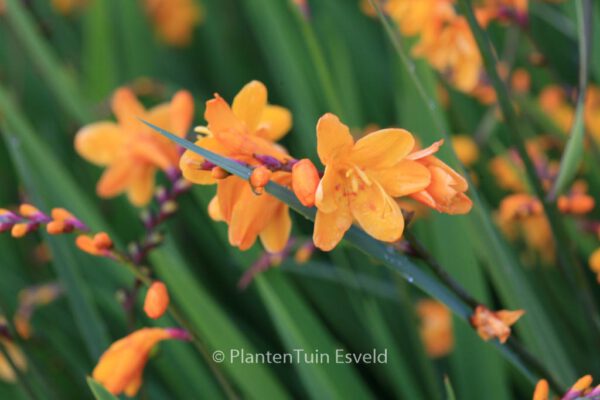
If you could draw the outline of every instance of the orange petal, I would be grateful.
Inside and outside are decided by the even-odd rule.
[[[150,201],[154,192],[155,176],[155,168],[146,166],[136,167],[133,173],[130,184],[128,188],[127,194],[130,201],[133,205],[140,207],[147,205]]]
[[[77,153],[88,161],[98,165],[104,166],[112,163],[120,153],[123,147],[126,134],[119,126],[111,122],[100,122],[87,125],[78,131],[75,137],[75,149]]]
[[[222,132],[228,132],[232,134],[240,135],[246,133],[245,125],[238,119],[229,106],[217,93],[214,98],[206,102],[205,118],[208,123],[208,129],[216,135]]]
[[[289,238],[292,226],[291,217],[290,219],[288,207],[282,203],[278,208],[267,225],[259,234],[260,239],[266,251],[270,253],[278,253],[284,250]]]
[[[171,144],[161,145],[161,143],[156,141],[142,139],[137,141],[131,145],[130,149],[131,151],[131,155],[147,162],[148,164],[153,165],[165,171],[177,164],[177,159],[173,159],[172,154],[177,154],[168,150],[173,150],[173,146]]]
[[[414,147],[415,141],[411,133],[403,129],[384,129],[369,134],[357,141],[353,148],[350,156],[351,160],[360,166],[374,168],[388,168],[393,166],[407,156]]]
[[[548,383],[545,379],[541,379],[537,384],[534,391],[533,400],[548,400],[549,398],[549,387]]]
[[[319,210],[316,215],[313,236],[313,241],[316,247],[324,251],[330,251],[340,242],[346,232],[352,224],[352,218],[348,205],[337,208],[333,213],[325,213]]]
[[[123,159],[125,160],[120,160],[109,166],[102,175],[97,185],[97,194],[103,198],[108,198],[116,196],[125,190],[130,183],[132,176],[132,169],[134,165],[130,159]]]
[[[319,157],[322,163],[326,165],[338,157],[349,153],[353,145],[354,141],[350,133],[349,128],[340,121],[338,117],[328,112],[320,118],[317,124],[317,149]]]
[[[271,105],[267,105],[263,110],[257,129],[258,133],[260,136],[273,142],[277,141],[287,134],[290,130],[292,126],[292,115],[290,111],[283,107]]]
[[[144,118],[146,112],[144,107],[139,101],[131,89],[127,88],[120,88],[115,91],[112,100],[112,109],[120,126],[128,131],[140,129],[141,123],[137,118]]]
[[[247,182],[235,176],[231,176],[229,177],[218,181],[217,188],[217,196],[219,200],[219,206],[223,219],[228,222],[230,221],[234,206],[235,206],[245,189],[250,187]]]
[[[433,144],[426,148],[421,150],[416,151],[408,155],[406,158],[412,160],[417,160],[431,155],[436,153],[444,143],[443,139],[433,143]]]
[[[237,118],[245,123],[249,133],[252,133],[256,131],[260,120],[267,102],[267,90],[264,84],[258,81],[252,81],[245,85],[235,97],[232,106],[233,112]]]
[[[377,239],[388,242],[394,242],[401,238],[404,228],[404,219],[398,204],[376,184],[372,184],[358,190],[355,197],[350,202],[350,207],[353,217],[368,234]]]
[[[325,213],[330,213],[336,210],[340,203],[347,203],[347,199],[344,195],[345,188],[344,184],[344,180],[339,171],[331,167],[326,167],[324,174],[317,188],[315,195],[315,204],[319,210]]]
[[[429,170],[418,162],[408,160],[404,160],[392,167],[383,169],[373,170],[368,169],[366,172],[369,177],[379,183],[390,196],[395,197],[399,197],[404,196],[421,191],[428,187],[430,183],[431,177]]]
[[[181,90],[174,95],[171,101],[171,129],[173,133],[180,137],[185,137],[192,123],[194,115],[194,101],[191,93],[185,90]]]
[[[208,213],[211,218],[215,221],[224,221],[224,219],[220,209],[219,200],[217,196],[214,196],[209,203],[208,208]]]

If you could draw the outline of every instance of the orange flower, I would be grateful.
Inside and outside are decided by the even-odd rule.
[[[587,194],[587,184],[583,181],[576,181],[568,194],[559,197],[557,205],[561,212],[571,214],[586,214],[593,210],[595,205],[595,201],[593,197]]]
[[[529,74],[524,68],[518,68],[513,71],[511,78],[511,86],[512,90],[516,93],[521,94],[529,92],[531,84],[531,78]]]
[[[599,284],[600,282],[600,248],[594,251],[590,257],[588,262],[589,262],[590,269],[595,273],[597,274],[597,280]]]
[[[471,166],[478,160],[479,156],[479,149],[472,137],[465,135],[456,135],[452,137],[452,145],[456,154],[457,158],[466,166]]]
[[[432,154],[437,152],[443,143],[443,139],[435,143],[426,149],[412,153],[407,158],[415,161],[427,168],[430,174],[430,183],[425,189],[411,195],[412,198],[440,212],[451,214],[464,214],[469,212],[472,206],[472,201],[464,194],[468,189],[468,183],[463,177]]]
[[[273,142],[284,136],[291,128],[291,113],[285,108],[267,104],[267,88],[259,81],[251,81],[236,96],[231,107],[218,95],[207,102],[205,116],[209,126],[196,129],[206,135],[198,140],[196,144],[211,151],[240,161],[252,166],[262,166],[262,158],[276,164],[288,163],[291,159],[284,149]],[[291,222],[287,206],[267,193],[256,195],[248,183],[238,177],[230,176],[223,179],[215,179],[212,173],[215,166],[205,160],[202,156],[187,150],[180,159],[180,166],[185,178],[196,184],[217,184],[217,195],[209,204],[209,215],[216,220],[225,221],[229,226],[229,240],[232,245],[244,250],[252,246],[258,236],[268,252],[280,252],[286,245],[291,229]],[[287,186],[291,185],[291,178],[289,172],[275,171],[270,177],[272,181]]]
[[[519,168],[506,157],[496,156],[489,162],[489,168],[500,188],[507,190],[518,192],[524,191],[526,187],[525,183]]]
[[[59,13],[66,16],[82,8],[86,5],[87,1],[85,0],[52,0],[51,3],[53,8]]]
[[[472,325],[483,340],[489,340],[493,338],[498,338],[501,343],[505,343],[509,337],[511,332],[510,326],[514,325],[517,321],[526,312],[523,310],[519,310],[513,311],[503,310],[495,312],[491,311],[481,304],[475,309],[473,314],[470,319]]]
[[[390,242],[400,239],[404,229],[404,219],[399,207],[393,198],[404,196],[424,190],[430,184],[430,175],[427,169],[419,163],[405,158],[414,147],[414,138],[408,131],[401,129],[384,129],[369,134],[355,142],[352,137],[348,128],[334,114],[326,114],[319,119],[317,126],[318,152],[321,161],[325,166],[325,171],[317,190],[315,203],[318,209],[316,217],[313,238],[316,246],[327,251],[335,247],[354,220],[369,234],[379,240]]]
[[[562,400],[573,400],[581,398],[591,399],[589,400],[597,399],[600,394],[600,386],[599,386],[592,390],[591,387],[593,380],[592,375],[585,375],[578,380],[567,392],[563,397]]]
[[[403,35],[412,36],[421,33],[429,27],[441,23],[442,20],[448,20],[454,17],[453,0],[389,0],[385,3],[384,10],[395,21]]]
[[[145,7],[147,12],[155,27],[157,33],[161,40],[170,45],[181,47],[189,45],[192,40],[194,28],[202,22],[203,18],[203,13],[197,1],[193,0],[145,0]]]
[[[144,310],[148,317],[155,319],[160,318],[164,314],[167,309],[169,305],[170,300],[169,296],[168,291],[164,283],[159,281],[155,281],[149,288],[146,295],[144,305]]]
[[[97,165],[107,167],[96,187],[99,197],[108,198],[127,192],[130,201],[137,206],[144,206],[150,201],[154,190],[155,172],[160,168],[167,173],[177,166],[179,156],[177,146],[136,119],[140,118],[168,130],[182,137],[188,132],[193,116],[193,99],[188,91],[177,92],[169,104],[162,104],[146,111],[132,91],[126,88],[116,90],[112,100],[112,108],[118,123],[104,121],[91,124],[80,129],[75,138],[75,148],[82,157]]]
[[[539,96],[539,102],[542,109],[545,113],[551,117],[558,126],[564,133],[568,133],[573,123],[575,112],[573,106],[567,102],[567,97],[563,89],[557,86],[550,85],[541,92]]]
[[[189,340],[187,332],[172,328],[143,328],[113,343],[100,358],[91,376],[106,388],[110,393],[117,395],[124,393],[130,397],[135,396],[142,383],[143,370],[148,360],[150,352],[157,343],[163,340],[172,339]]]
[[[320,181],[319,173],[313,163],[308,159],[303,159],[294,164],[292,171],[292,186],[295,194],[303,205],[307,207],[312,207],[315,203],[315,194]]]
[[[600,140],[600,88],[592,85],[588,87],[586,94],[586,98],[584,112],[585,123],[587,128],[596,141]]]
[[[451,351],[454,345],[454,339],[452,327],[452,315],[448,308],[441,303],[430,299],[418,301],[417,307],[417,313],[421,321],[420,334],[425,346],[425,348],[429,356],[436,358],[445,356]]]

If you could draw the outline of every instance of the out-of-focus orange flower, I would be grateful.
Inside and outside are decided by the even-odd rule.
[[[164,314],[168,307],[170,302],[169,294],[166,286],[163,282],[155,281],[151,285],[148,289],[145,299],[144,306],[144,310],[146,314],[149,318],[155,319],[159,318]]]
[[[479,156],[479,149],[472,137],[465,135],[456,135],[452,137],[452,145],[457,156],[460,161],[466,166],[471,166],[478,160]]]
[[[505,343],[508,339],[511,332],[511,328],[525,312],[524,310],[518,310],[514,311],[504,310],[493,312],[482,305],[478,305],[470,319],[472,325],[483,340],[488,340],[496,338],[502,343]]]
[[[568,214],[574,214],[579,215],[588,213],[593,210],[595,203],[594,198],[587,193],[587,183],[580,180],[574,183],[569,193],[558,198],[558,207],[561,212]]]
[[[587,90],[586,95],[584,113],[584,117],[586,126],[588,130],[591,134],[597,141],[600,140],[600,87],[590,85]]]
[[[422,150],[414,152],[406,157],[410,160],[416,161],[427,168],[430,174],[430,180],[429,184],[426,188],[411,195],[412,198],[440,212],[450,214],[464,214],[469,212],[472,206],[472,201],[467,197],[465,193],[468,189],[468,183],[463,177],[439,159],[433,155],[437,152],[443,143],[443,139]]]
[[[428,354],[432,357],[436,358],[445,356],[451,351],[454,345],[454,339],[452,325],[452,315],[449,309],[444,305],[437,301],[427,299],[419,301],[416,310],[421,321],[420,330],[420,334]]]
[[[542,109],[558,126],[564,133],[568,133],[573,123],[575,111],[572,105],[568,103],[564,90],[557,86],[552,85],[545,88],[539,95],[539,103]]]
[[[496,156],[489,162],[489,168],[495,179],[499,187],[506,190],[517,192],[523,192],[526,188],[524,179],[517,165],[516,165],[504,156]]]
[[[232,158],[252,166],[259,166],[263,164],[258,158],[262,157],[275,164],[286,163],[292,159],[282,147],[274,143],[290,130],[292,121],[291,114],[286,108],[267,104],[267,88],[259,81],[251,81],[236,96],[231,107],[218,95],[207,102],[205,117],[209,126],[197,129],[206,135],[198,140],[197,145],[224,156]],[[196,184],[217,184],[217,195],[209,205],[209,215],[216,220],[225,221],[229,226],[229,240],[232,245],[244,250],[252,246],[258,236],[268,252],[275,253],[281,251],[286,245],[291,229],[291,223],[287,205],[266,193],[257,196],[248,183],[238,177],[232,176],[216,180],[212,173],[215,166],[194,152],[186,151],[181,158],[180,166],[185,178]],[[270,177],[272,181],[289,187],[291,183],[290,173],[276,170]]]
[[[103,121],[84,126],[75,136],[75,148],[80,155],[87,160],[106,169],[97,185],[97,192],[100,197],[109,198],[127,192],[130,201],[137,206],[144,206],[151,200],[154,189],[155,175],[158,168],[168,172],[177,166],[179,156],[177,146],[137,120],[137,117],[168,130],[181,137],[187,133],[193,117],[193,99],[188,91],[180,91],[175,94],[170,103],[161,104],[147,111],[129,88],[121,88],[116,91],[112,100],[112,108],[118,123]]]
[[[296,252],[294,256],[294,260],[299,264],[303,264],[307,262],[311,257],[315,250],[314,244],[312,240],[308,240],[299,247]]]
[[[169,339],[190,340],[187,332],[171,328],[143,328],[113,343],[104,353],[92,373],[92,377],[106,388],[113,395],[124,393],[131,398],[136,395],[142,383],[143,371],[149,357],[150,352],[158,342]]]
[[[151,20],[160,39],[166,43],[173,46],[181,47],[189,45],[192,41],[194,28],[202,22],[203,18],[203,12],[198,2],[194,0],[145,0],[145,8]]]
[[[76,243],[77,247],[81,250],[92,255],[99,256],[110,256],[110,251],[113,247],[113,243],[108,234],[104,232],[101,232],[94,235],[93,237],[88,235],[81,235],[76,238]]]
[[[589,266],[592,271],[597,274],[597,280],[599,284],[600,282],[600,248],[595,250],[592,254],[589,259]]]
[[[3,346],[5,350],[8,354],[12,361],[19,370],[23,371],[27,371],[27,361],[23,353],[19,347],[11,341],[4,338],[0,338],[0,346]],[[0,354],[0,380],[7,382],[13,383],[17,381],[17,376],[12,366],[3,354]]]
[[[521,231],[524,238],[529,247],[537,251],[544,261],[548,263],[552,262],[554,258],[554,243],[550,226],[547,218],[543,212],[543,207],[540,201],[536,198],[527,194],[520,193],[508,196],[503,199],[500,205],[499,214],[499,222],[501,226],[512,226]]]
[[[588,399],[592,400],[600,398],[600,384],[594,388],[591,387],[593,380],[591,375],[585,375],[576,382],[564,395],[560,400]],[[548,383],[545,379],[541,379],[537,384],[533,396],[533,400],[549,400],[549,387]]]
[[[355,142],[348,128],[334,114],[326,114],[319,119],[317,125],[318,153],[321,161],[325,166],[325,171],[317,190],[315,203],[318,209],[316,217],[313,238],[315,245],[321,249],[328,251],[337,245],[354,220],[370,235],[382,241],[392,242],[400,239],[404,229],[404,219],[399,207],[393,198],[404,196],[424,190],[430,184],[430,174],[427,168],[419,163],[405,158],[414,147],[414,138],[408,131],[401,129],[384,129],[369,134]]]
[[[313,163],[308,159],[303,159],[294,164],[292,171],[292,187],[295,194],[303,205],[307,207],[312,207],[315,203],[315,196],[320,180],[319,174]]]
[[[531,84],[531,78],[529,74],[524,68],[518,68],[513,71],[511,78],[511,86],[512,90],[516,93],[521,94],[529,92]]]

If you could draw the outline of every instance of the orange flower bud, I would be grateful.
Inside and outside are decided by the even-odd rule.
[[[481,304],[474,311],[474,312],[470,319],[472,325],[483,340],[489,340],[493,338],[498,338],[501,343],[505,343],[509,338],[511,331],[510,325],[511,326],[526,312],[523,310],[519,310],[513,311],[503,310],[496,312],[491,311]]]
[[[52,235],[62,234],[68,230],[66,229],[71,227],[69,226],[68,226],[62,221],[55,220],[48,223],[48,224],[46,228],[48,233]]]
[[[215,179],[224,179],[231,175],[230,174],[230,173],[220,167],[213,167],[211,171],[212,177]]]
[[[419,301],[417,305],[417,313],[421,321],[420,334],[427,352],[430,357],[442,357],[448,354],[452,349],[454,345],[454,340],[452,322],[452,315],[449,309],[441,303],[434,300],[427,299]]]
[[[100,232],[93,237],[86,235],[79,235],[76,239],[76,244],[79,249],[92,255],[99,256],[106,255],[107,250],[109,250],[113,245],[112,241],[108,235],[104,232]]]
[[[20,337],[26,340],[31,338],[31,326],[29,320],[23,314],[18,313],[13,316],[13,322],[16,330]]]
[[[303,205],[307,207],[312,207],[315,203],[315,196],[320,180],[319,174],[313,163],[308,159],[302,159],[295,164],[292,169],[292,187],[295,194]]]
[[[259,190],[263,188],[269,181],[272,175],[272,171],[267,168],[268,167],[263,166],[259,166],[253,170],[250,179],[250,183],[255,190],[257,189]]]
[[[594,198],[588,195],[584,194],[575,194],[568,196],[560,196],[557,204],[559,209],[562,213],[577,214],[585,214],[589,212],[594,208],[595,204]]]
[[[70,212],[63,208],[55,208],[51,210],[51,216],[53,220],[60,221],[65,221],[69,219],[75,219],[73,215]]]
[[[512,90],[516,93],[526,93],[530,90],[531,80],[529,73],[524,69],[519,68],[514,71],[511,80],[511,84]]]
[[[19,212],[23,217],[30,218],[41,212],[35,207],[29,204],[22,204],[19,208]]]
[[[533,400],[548,400],[549,396],[549,387],[548,383],[545,379],[541,379],[537,384],[534,391]]]
[[[16,238],[20,238],[24,236],[28,233],[29,229],[29,224],[25,223],[17,223],[12,227],[11,232],[12,237]]]
[[[165,284],[159,281],[155,281],[149,288],[146,295],[144,305],[144,310],[148,317],[155,319],[160,318],[164,314],[168,307],[170,300],[168,292]]]

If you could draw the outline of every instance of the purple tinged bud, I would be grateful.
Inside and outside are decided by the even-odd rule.
[[[203,170],[209,171],[216,167],[217,165],[207,160],[204,160],[200,166],[200,169]]]
[[[192,337],[190,333],[186,330],[179,328],[166,328],[166,330],[173,339],[181,340],[186,341],[191,341]]]

